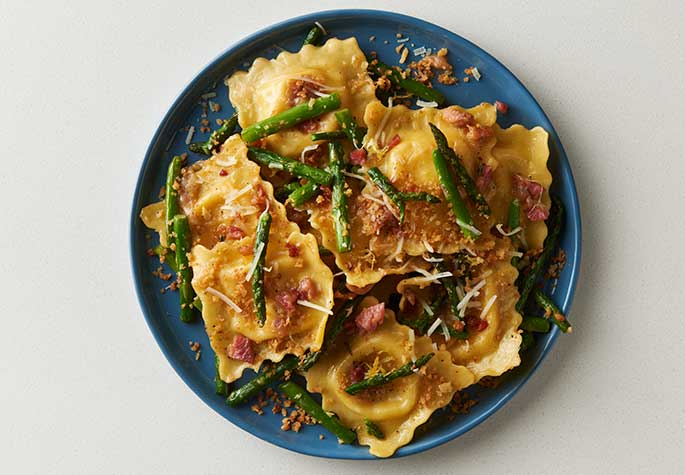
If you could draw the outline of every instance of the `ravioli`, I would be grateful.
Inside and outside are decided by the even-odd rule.
[[[388,108],[376,101],[367,107],[364,119],[368,127],[365,146],[370,150],[368,159],[355,178],[348,174],[352,251],[347,253],[337,253],[333,219],[329,202],[321,200],[309,206],[312,226],[321,233],[322,244],[335,254],[337,265],[345,272],[348,283],[360,287],[378,282],[385,275],[406,273],[425,266],[422,260],[412,258],[426,252],[455,253],[467,247],[475,251],[488,251],[495,243],[486,233],[475,241],[464,238],[444,197],[432,160],[432,152],[436,146],[428,125],[429,121],[435,124],[446,134],[449,143],[463,158],[467,168],[474,176],[479,163],[493,164],[491,152],[495,138],[490,134],[483,140],[475,140],[468,130],[454,126],[444,118],[451,112],[464,110],[456,106],[443,110],[431,109],[411,110],[403,106]],[[407,192],[420,191],[431,193],[441,199],[442,203],[407,202],[404,225],[400,226],[392,206],[365,174],[370,167],[378,167],[398,190]],[[477,130],[489,130],[496,117],[494,106],[486,103],[466,111],[475,118]],[[478,229],[489,230],[490,224],[472,212]],[[382,148],[396,135],[400,137],[400,142],[389,150]]]
[[[489,199],[495,221],[499,223],[506,222],[507,210],[512,197],[512,181],[516,173],[540,183],[544,189],[541,200],[543,204],[549,208],[550,204],[549,188],[553,179],[547,167],[547,161],[549,156],[548,139],[548,133],[539,126],[529,130],[520,125],[514,125],[506,130],[495,125],[494,129],[497,140],[492,152],[497,164],[493,177],[495,185],[494,192]],[[528,249],[541,249],[547,234],[547,227],[544,221],[529,221],[523,212],[523,226]]]
[[[300,102],[326,94],[336,93],[340,95],[341,108],[348,108],[358,120],[362,119],[367,104],[375,100],[375,88],[367,72],[367,62],[354,37],[343,40],[331,38],[323,46],[304,45],[298,53],[283,52],[274,59],[257,58],[247,72],[241,71],[234,73],[226,82],[228,86],[230,101],[238,111],[239,124],[244,128],[290,108]],[[265,138],[264,146],[284,156],[299,157],[302,150],[312,144],[310,136],[312,132],[338,130],[338,124],[333,114],[330,113]]]
[[[435,351],[429,337],[414,337],[413,330],[396,322],[393,312],[386,310],[384,323],[370,334],[348,336],[331,349],[305,374],[309,391],[321,393],[323,409],[337,414],[344,424],[356,430],[359,443],[370,447],[370,453],[379,457],[389,457],[400,447],[410,442],[417,427],[427,421],[434,411],[450,402],[455,392],[474,383],[474,377],[470,371],[451,362],[449,353],[445,351]],[[385,385],[364,391],[354,396],[347,394],[343,389],[350,384],[349,375],[354,364],[364,364],[383,371],[393,370],[410,361],[431,352],[436,353],[429,362],[414,374],[397,379]],[[386,438],[378,439],[368,433],[363,418],[368,418],[381,428]],[[368,297],[362,303],[361,308],[375,304],[378,300]]]
[[[183,209],[189,219],[194,245],[190,254],[190,263],[194,275],[192,284],[203,304],[202,314],[211,345],[218,357],[221,378],[228,382],[238,379],[246,368],[258,369],[264,360],[279,361],[287,354],[302,355],[307,349],[318,350],[321,346],[329,311],[333,305],[332,272],[320,259],[316,239],[311,234],[302,234],[297,225],[287,220],[285,207],[274,199],[272,185],[259,177],[259,166],[248,160],[246,147],[238,135],[234,135],[225,142],[218,154],[184,169],[180,182],[179,195]],[[252,264],[255,233],[259,216],[268,204],[272,219],[265,264],[266,323],[259,328],[253,308],[251,283],[245,280]],[[249,353],[243,360],[230,357],[237,339],[249,339]],[[297,304],[296,300],[305,300],[321,308],[312,308]],[[155,215],[156,206],[152,204],[146,215]]]
[[[451,353],[453,362],[470,370],[477,381],[486,376],[498,376],[520,364],[519,350],[521,342],[521,337],[518,328],[523,317],[514,309],[520,295],[514,284],[519,272],[509,263],[508,258],[494,263],[487,263],[481,266],[470,283],[470,288],[477,286],[484,278],[485,282],[475,297],[471,299],[467,314],[476,317],[481,318],[487,322],[487,327],[478,331],[471,332],[468,339],[446,339],[440,327],[430,337],[437,344]],[[428,284],[419,277],[402,280],[398,285],[398,291],[404,296],[400,308],[405,310],[410,306],[406,299],[410,292],[414,294],[413,299],[429,300],[432,289],[424,289]],[[448,306],[444,305],[435,317],[447,323],[453,322],[453,318]],[[415,305],[414,315],[424,310],[421,305]],[[489,310],[483,314],[489,304]]]

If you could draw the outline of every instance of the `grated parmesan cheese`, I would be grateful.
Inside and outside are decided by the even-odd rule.
[[[343,175],[360,180],[366,183],[367,183],[367,181],[365,177],[361,175],[353,173],[352,172],[342,171]]]
[[[490,310],[497,298],[497,295],[493,295],[488,301],[485,306],[482,310],[480,317],[483,320]]]
[[[190,144],[193,137],[195,131],[195,127],[194,126],[190,126],[188,133],[185,140],[185,144],[188,145]]]
[[[446,342],[450,340],[451,337],[450,336],[448,328],[444,321],[442,321],[441,324],[441,329]]]
[[[483,233],[475,227],[457,218],[456,222],[460,227],[465,229],[471,232],[477,236],[479,236]]]
[[[255,270],[257,266],[263,250],[265,246],[264,242],[260,242],[254,254],[252,263],[248,272],[246,276],[245,281],[249,282],[250,281]]]
[[[443,321],[439,318],[437,318],[430,327],[426,333],[426,335],[430,337],[440,325],[442,322]]]
[[[472,67],[471,69],[471,73],[476,80],[476,81],[480,81],[480,80],[482,76],[477,67]]]
[[[503,226],[502,224],[497,224],[496,227],[497,231],[501,234],[506,237],[509,237],[514,235],[518,233],[522,230],[522,226],[519,226],[509,232],[508,233],[504,231]]]
[[[438,103],[434,101],[424,101],[420,99],[416,99],[416,105],[420,107],[427,108],[436,108],[438,107]]]
[[[202,94],[201,97],[202,100],[206,100],[209,99],[214,98],[217,96],[216,92],[210,92],[208,93]]]
[[[296,304],[306,307],[321,311],[329,315],[333,315],[333,312],[329,309],[327,308],[314,303],[307,300],[297,300]]]
[[[241,308],[232,300],[227,296],[219,291],[211,287],[207,287],[206,292],[218,298],[228,305],[231,308],[238,313],[242,313]]]
[[[463,299],[458,303],[457,308],[459,312],[460,317],[464,318],[467,305],[469,303],[470,299],[480,294],[480,290],[486,283],[486,279],[484,278],[473,287],[470,291],[466,293]]]
[[[324,35],[327,35],[328,33],[327,31],[320,22],[316,21],[313,23],[322,31]]]
[[[431,308],[423,299],[419,298],[419,302],[423,308],[426,313],[430,316],[434,316],[434,312]]]
[[[314,150],[318,149],[319,145],[318,144],[315,144],[304,147],[303,149],[300,156],[300,161],[303,162],[304,162],[305,158],[305,154],[310,151],[314,151]]]
[[[429,257],[422,256],[425,261],[432,263],[436,263],[443,262],[445,258]]]

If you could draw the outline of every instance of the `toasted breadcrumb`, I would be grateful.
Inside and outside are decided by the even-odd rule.
[[[469,413],[471,408],[477,404],[478,402],[472,399],[466,394],[463,392],[456,392],[452,400],[449,405],[451,411],[456,414],[460,414],[464,415]]]
[[[500,386],[501,382],[500,378],[489,376],[487,376],[480,379],[477,384],[483,387],[494,389]]]

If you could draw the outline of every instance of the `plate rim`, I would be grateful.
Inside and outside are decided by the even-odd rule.
[[[238,51],[264,35],[303,21],[322,21],[340,16],[361,16],[365,19],[385,20],[410,23],[419,28],[444,34],[452,40],[462,42],[475,49],[484,57],[495,63],[511,76],[513,82],[531,102],[541,115],[545,123],[540,124],[550,135],[558,149],[558,158],[569,186],[571,201],[564,205],[572,207],[566,215],[574,218],[566,222],[568,227],[571,223],[576,231],[570,253],[575,256],[574,264],[570,271],[568,291],[561,305],[563,311],[568,314],[574,297],[579,278],[582,255],[582,229],[580,205],[572,169],[562,143],[551,121],[535,97],[510,69],[492,55],[475,43],[433,22],[402,13],[375,9],[329,9],[288,18],[262,28],[231,44],[212,59],[184,85],[159,123],[146,150],[139,169],[132,200],[129,224],[129,246],[130,262],[137,299],[147,325],[162,353],[184,384],[190,388],[197,397],[222,417],[251,435],[283,449],[311,456],[332,459],[363,460],[388,460],[420,453],[453,440],[475,428],[504,406],[528,381],[546,358],[561,332],[555,327],[529,371],[511,388],[497,397],[482,414],[444,434],[409,444],[400,448],[392,457],[378,458],[367,452],[360,453],[350,452],[328,454],[309,449],[309,445],[287,445],[270,433],[262,430],[255,426],[233,419],[219,411],[212,402],[204,397],[203,390],[192,379],[185,375],[182,365],[176,360],[172,350],[162,338],[145,302],[142,290],[142,283],[136,270],[137,263],[135,230],[139,214],[138,205],[141,199],[144,171],[161,136],[164,128],[191,91],[197,81],[214,68],[227,56]]]

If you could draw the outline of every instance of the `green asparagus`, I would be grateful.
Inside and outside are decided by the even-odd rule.
[[[367,174],[374,183],[398,208],[400,212],[400,217],[399,221],[401,225],[404,220],[406,209],[405,201],[424,201],[430,203],[439,203],[440,199],[428,193],[422,192],[402,192],[396,189],[389,180],[376,166],[367,171]]]
[[[172,254],[168,248],[161,245],[158,245],[152,248],[152,252],[159,257],[161,262],[168,264],[172,271],[177,272],[177,269],[175,259],[175,253]]]
[[[450,276],[440,279],[440,283],[442,284],[446,291],[452,315],[457,319],[460,319],[459,314],[458,305],[460,300],[457,291],[457,284],[455,276]],[[436,267],[439,272],[445,272],[449,271],[448,267],[444,260],[436,263]],[[434,253],[432,257],[439,257],[439,254]]]
[[[564,333],[572,333],[572,327],[561,311],[548,296],[538,289],[533,292],[533,296],[536,302],[545,312],[545,316],[549,318],[551,322],[555,324]]]
[[[362,148],[363,137],[366,135],[367,129],[359,126],[356,122],[349,109],[346,108],[338,111],[334,114],[343,131],[357,149]]]
[[[215,375],[214,379],[215,385],[215,392],[216,394],[224,397],[228,396],[228,384],[220,378],[219,369],[219,359],[215,353],[214,359],[215,361]]]
[[[449,145],[446,137],[438,127],[431,123],[429,125],[440,153],[447,159],[454,169],[469,199],[475,204],[476,208],[481,215],[486,217],[490,215],[491,211],[487,202],[483,196],[478,190],[476,185],[463,164],[460,158]]]
[[[408,78],[403,77],[402,73],[395,68],[390,67],[377,60],[373,60],[369,62],[369,68],[374,75],[378,77],[382,76],[386,76],[394,87],[403,89],[409,93],[422,99],[428,101],[435,102],[441,106],[445,101],[444,95],[438,91],[418,81]]]
[[[294,126],[304,121],[321,115],[327,112],[337,109],[340,105],[340,96],[336,93],[308,101],[297,105],[276,115],[258,122],[244,129],[241,134],[243,140],[247,143],[252,143],[262,138]]]
[[[508,210],[508,218],[507,223],[509,233],[510,232],[516,229],[520,226],[520,204],[518,199],[513,199],[510,203]],[[520,241],[517,235],[512,235],[511,239],[517,249]],[[520,258],[515,256],[511,260],[511,264],[515,266],[519,263]]]
[[[385,374],[380,373],[352,384],[345,388],[345,392],[351,395],[355,395],[364,390],[386,384],[398,378],[407,376],[413,374],[414,371],[427,363],[435,354],[431,352],[418,358],[415,362],[409,362],[397,369]]]
[[[433,162],[441,184],[446,199],[451,205],[456,221],[465,237],[472,239],[476,238],[481,234],[475,228],[469,211],[462,199],[460,195],[455,181],[450,171],[447,163],[440,151],[436,149],[433,152]]]
[[[532,333],[525,331],[520,335],[522,336],[522,340],[521,345],[519,350],[520,352],[524,352],[535,344],[535,338]]]
[[[264,264],[267,251],[270,227],[272,219],[271,215],[266,209],[260,217],[257,227],[254,248],[254,259],[258,260],[252,275],[251,282],[253,294],[253,301],[255,314],[257,318],[259,326],[262,327],[266,320],[266,311],[264,291]]]
[[[520,313],[522,312],[529,296],[532,291],[537,280],[543,273],[544,267],[548,259],[556,247],[557,241],[563,225],[563,217],[564,213],[563,206],[558,199],[553,198],[554,212],[554,222],[550,232],[544,242],[543,249],[536,261],[530,266],[530,271],[524,278],[520,287],[520,297],[516,305],[516,310]]]
[[[550,328],[549,320],[539,317],[527,315],[523,317],[522,322],[519,327],[521,329],[528,332],[545,333],[549,332]]]
[[[203,154],[209,156],[211,156],[214,150],[219,146],[224,143],[235,130],[238,124],[238,117],[235,113],[231,118],[224,120],[220,127],[216,130],[212,132],[206,142],[197,142],[189,144],[189,149],[191,152]]]
[[[378,425],[368,418],[364,417],[364,423],[368,434],[376,438],[381,440],[385,438],[385,436],[382,430]]]
[[[310,136],[312,141],[320,141],[327,140],[327,141],[347,138],[347,134],[342,131],[332,131],[330,132],[322,132],[314,133]]]
[[[334,434],[341,442],[349,444],[353,443],[356,439],[356,435],[354,431],[344,426],[337,417],[326,412],[311,396],[308,392],[298,385],[291,381],[279,385],[279,390],[284,393],[287,397],[324,427]]]
[[[253,160],[274,169],[284,170],[291,174],[301,178],[306,178],[317,184],[324,185],[329,185],[332,179],[331,174],[324,170],[303,163],[293,159],[281,156],[273,152],[267,150],[254,147],[249,147],[248,152],[248,157]]]
[[[172,245],[174,241],[173,228],[173,218],[179,213],[180,209],[178,199],[178,192],[176,188],[178,179],[180,175],[183,161],[183,156],[174,156],[169,165],[167,173],[165,191],[166,246],[173,249]]]
[[[232,391],[227,398],[227,404],[234,407],[244,403],[274,382],[281,380],[287,371],[291,371],[295,369],[299,363],[299,359],[292,355],[287,355],[278,363],[263,371],[253,379],[244,385]]]
[[[318,46],[321,44],[323,37],[325,33],[319,25],[315,24],[306,36],[303,42],[303,45],[307,45],[310,44],[314,46]]]
[[[401,319],[400,322],[401,323],[415,329],[420,334],[425,334],[426,331],[431,323],[435,320],[435,316],[445,300],[445,294],[439,294],[428,306],[430,310],[425,309],[419,317],[414,319]]]
[[[195,296],[191,283],[192,279],[192,271],[189,265],[187,255],[190,250],[190,231],[187,216],[178,214],[173,219],[173,228],[175,235],[175,242],[176,264],[178,271],[180,303],[180,319],[184,322],[191,322],[193,319],[193,303]]]
[[[294,207],[299,207],[311,199],[316,196],[319,191],[319,185],[311,182],[305,184],[300,186],[291,192],[288,197],[289,200]]]
[[[336,235],[337,250],[341,253],[350,252],[352,247],[348,210],[347,197],[345,194],[345,181],[343,173],[343,152],[342,147],[339,142],[329,142],[330,171],[333,178],[332,199],[332,212]]]

